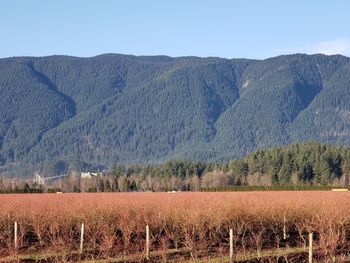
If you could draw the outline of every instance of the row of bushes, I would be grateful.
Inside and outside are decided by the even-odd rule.
[[[200,188],[200,192],[233,192],[238,191],[236,192],[245,191],[319,191],[330,190],[336,187],[332,186],[324,186],[302,185],[283,185],[261,186],[251,186],[248,185],[244,186],[225,186],[205,188]],[[44,193],[43,189],[30,188],[29,190],[23,189],[14,189],[0,190],[0,194],[15,194],[22,193],[20,194],[31,193]],[[61,188],[48,188],[46,193],[53,193],[62,192]],[[97,188],[89,188],[87,192],[98,192]],[[81,191],[77,190],[76,193]]]
[[[60,195],[0,196],[0,257],[17,255],[18,251],[14,250],[13,231],[14,222],[18,222],[18,246],[21,254],[51,251],[60,258],[65,254],[66,259],[58,258],[53,262],[72,262],[74,255],[79,249],[81,223],[85,224],[84,241],[84,257],[96,259],[131,255],[139,256],[134,262],[144,262],[145,250],[145,226],[150,225],[151,250],[163,253],[163,262],[167,262],[169,253],[176,248],[189,250],[194,261],[211,255],[227,257],[228,251],[229,229],[233,229],[234,253],[259,255],[264,249],[281,248],[302,248],[307,246],[307,239],[310,232],[314,233],[315,246],[324,262],[329,258],[346,254],[350,251],[350,216],[349,193],[319,192],[256,192],[252,193],[242,192],[236,194],[222,193],[142,193],[110,195],[97,194],[93,195],[83,193],[79,195],[69,194]]]
[[[0,190],[0,194],[18,194],[35,193],[44,193],[43,189],[37,189],[33,188],[27,189],[22,188],[24,189],[14,188],[16,189],[8,189]]]
[[[205,192],[221,192],[242,191],[312,191],[316,190],[314,191],[330,190],[336,187],[332,186],[314,185],[282,185],[260,186],[251,186],[247,185],[245,186],[225,186],[206,188],[201,188],[200,191]]]

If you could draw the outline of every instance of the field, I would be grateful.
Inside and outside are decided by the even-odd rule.
[[[220,262],[228,262],[229,248],[229,229],[233,230],[233,252],[236,260],[275,260],[279,257],[290,262],[299,262],[307,259],[308,234],[314,232],[314,256],[319,262],[332,258],[343,258],[350,250],[350,192],[313,191],[295,192],[283,192],[185,193],[134,193],[48,194],[0,195],[0,257],[2,261],[29,258],[44,261],[71,261],[105,259],[116,262],[140,262],[146,260],[146,224],[150,229],[150,247],[151,261],[160,262],[208,261],[213,258]],[[14,222],[18,222],[17,248],[14,239]],[[84,222],[84,237],[80,254],[81,226]]]

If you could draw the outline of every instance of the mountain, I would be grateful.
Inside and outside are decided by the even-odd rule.
[[[331,143],[350,144],[350,58],[342,56],[309,55],[299,54],[275,57],[264,60],[152,56],[136,56],[113,54],[106,54],[89,58],[82,58],[63,56],[37,57],[19,57],[0,59],[0,172],[22,175],[38,170],[51,174],[64,173],[68,168],[87,169],[103,169],[117,163],[156,163],[171,159],[184,158],[211,161],[219,161],[242,157],[253,150],[278,145],[312,140]]]

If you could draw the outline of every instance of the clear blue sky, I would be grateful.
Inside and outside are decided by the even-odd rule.
[[[117,53],[141,55],[150,55],[161,54],[173,56],[192,55],[206,57],[206,56],[262,58],[283,54],[300,52],[305,53],[324,53],[328,54],[339,53],[350,56],[350,0],[243,0],[239,1],[231,0],[138,0],[113,1],[105,0],[0,0],[0,57],[19,56],[37,56],[57,54],[80,56],[92,56],[104,53]]]

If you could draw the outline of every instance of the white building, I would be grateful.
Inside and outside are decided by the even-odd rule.
[[[98,173],[88,172],[81,172],[81,178],[90,178],[94,177],[98,175]]]

